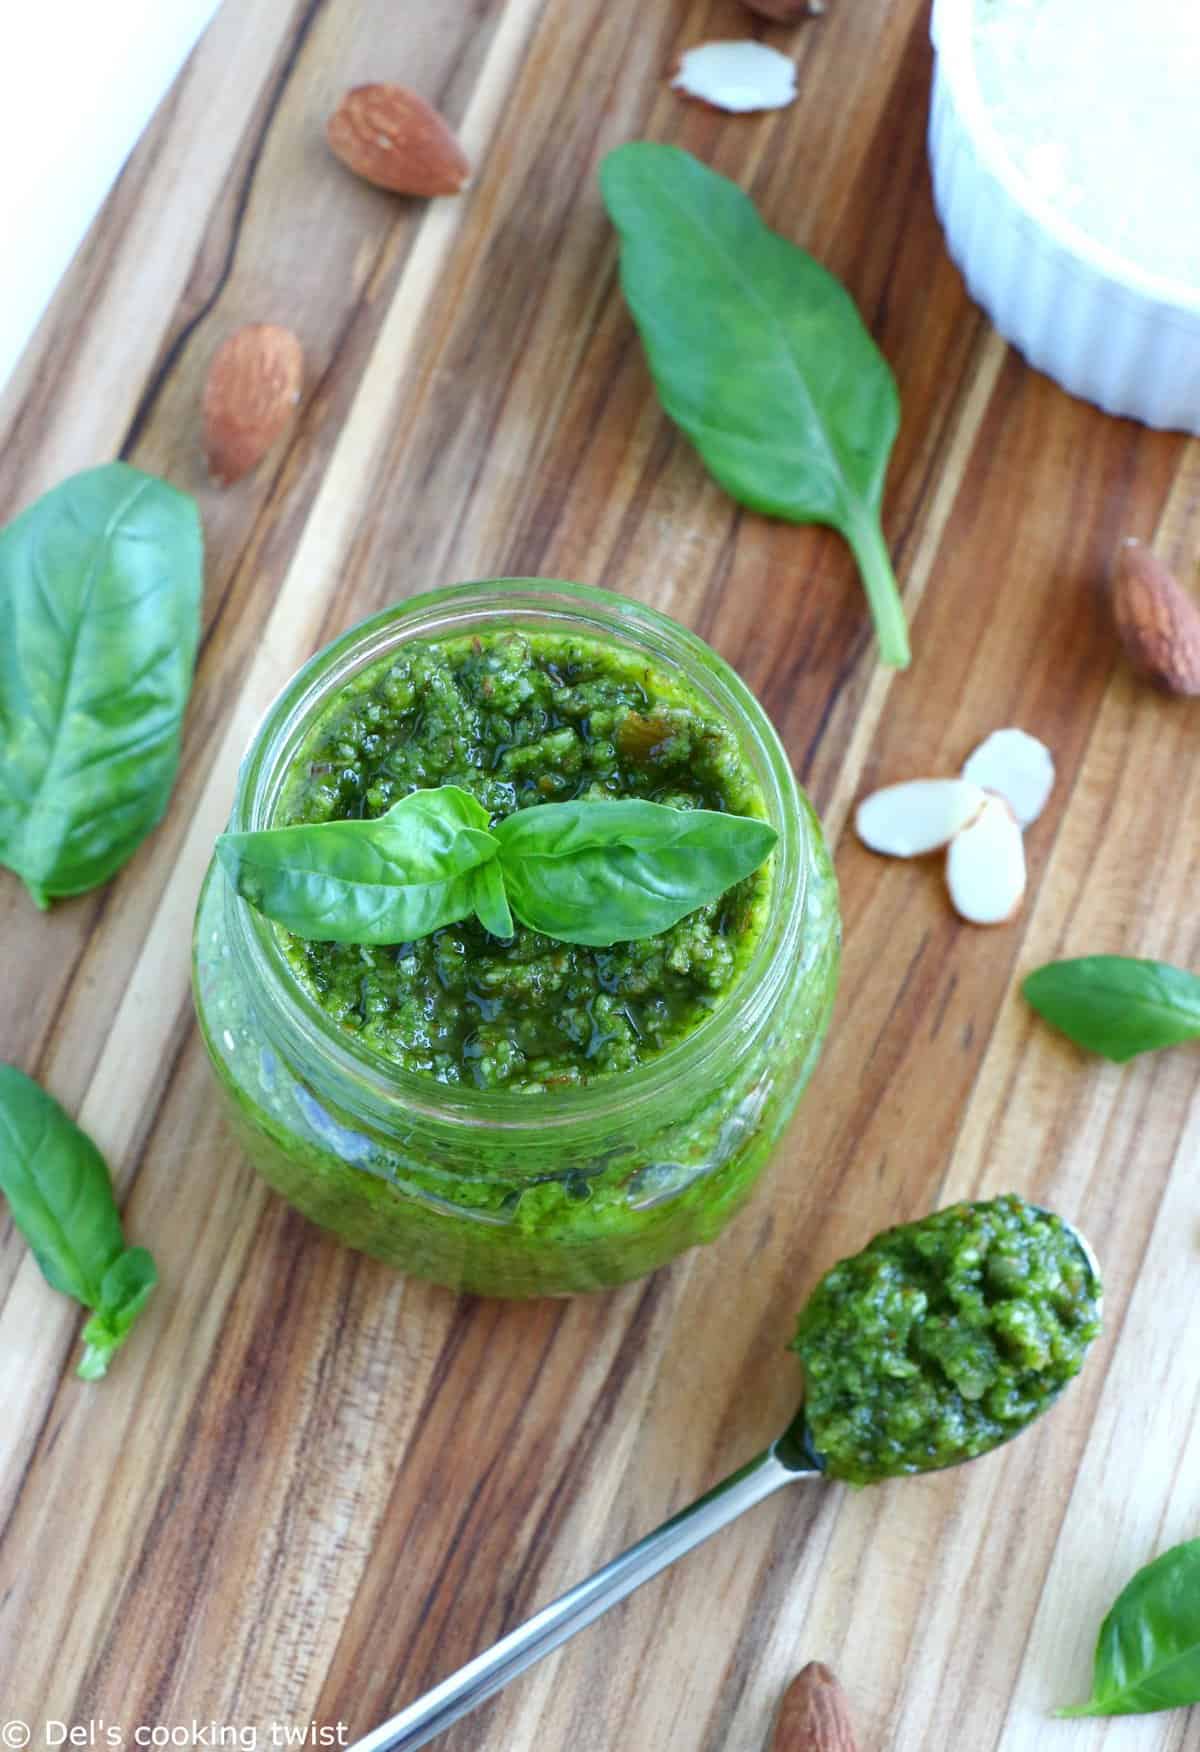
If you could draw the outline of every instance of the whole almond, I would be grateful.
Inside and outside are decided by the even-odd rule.
[[[1129,659],[1137,671],[1166,692],[1189,696],[1200,695],[1200,606],[1184,591],[1163,561],[1141,541],[1130,537],[1118,549],[1113,572],[1111,603],[1116,629]]]
[[[803,1668],[785,1692],[777,1720],[770,1752],[856,1752],[856,1743],[850,1720],[848,1703],[843,1689],[829,1667],[814,1661]]]
[[[303,355],[300,342],[290,329],[270,324],[251,324],[235,331],[220,344],[210,365],[203,396],[203,415],[206,456],[210,476],[217,485],[229,485],[253,469],[284,431],[299,401],[303,376]]]
[[[378,83],[360,86],[348,91],[327,123],[326,134],[331,149],[350,170],[376,186],[398,193],[422,197],[457,194],[466,186],[471,174],[470,163],[446,122],[423,98],[399,85]]]

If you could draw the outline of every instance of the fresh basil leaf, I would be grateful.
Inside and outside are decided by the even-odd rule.
[[[1071,1717],[1141,1714],[1200,1703],[1200,1542],[1199,1538],[1175,1546],[1140,1570],[1117,1598],[1101,1626],[1095,1654],[1092,1696],[1086,1704],[1057,1711],[1058,1716]]]
[[[738,502],[767,515],[834,526],[848,540],[858,560],[884,663],[903,668],[910,659],[905,617],[879,521],[885,474],[899,422],[899,397],[893,376],[843,286],[811,256],[764,225],[750,200],[739,188],[678,147],[634,142],[609,153],[601,167],[602,196],[621,237],[620,278],[665,410],[690,438],[714,477]]]
[[[13,1066],[0,1063],[0,1187],[9,1202],[14,1222],[25,1236],[50,1286],[94,1309],[100,1307],[103,1276],[125,1246],[121,1224],[112,1194],[108,1170],[98,1149],[45,1090]]]
[[[418,938],[474,913],[494,936],[511,937],[514,918],[561,941],[600,945],[654,935],[733,886],[760,864],[776,841],[775,831],[762,821],[715,812],[678,810],[636,799],[542,805],[513,814],[489,832],[487,811],[468,793],[450,786],[414,792],[376,820],[337,821],[221,836],[217,853],[235,892],[269,917],[305,939],[381,945]]]
[[[0,1189],[8,1200],[12,1216],[50,1285],[95,1311],[99,1325],[89,1321],[84,1336],[88,1346],[79,1372],[94,1380],[98,1353],[107,1367],[107,1359],[123,1340],[157,1279],[152,1258],[143,1248],[126,1249],[108,1169],[98,1149],[45,1090],[13,1066],[0,1063]]]
[[[514,924],[505,889],[503,877],[498,859],[494,858],[472,872],[473,892],[472,898],[473,910],[485,929],[498,938],[510,938],[514,932]]]
[[[1200,978],[1167,963],[1116,956],[1091,956],[1047,964],[1029,975],[1022,984],[1023,995],[1038,1013],[1082,1047],[1119,1063],[1145,1052],[1176,1044],[1200,1035]]]
[[[94,888],[117,872],[162,817],[175,779],[184,711],[189,694],[200,630],[202,536],[196,502],[173,487],[120,462],[76,475],[48,493],[0,532],[0,861],[22,877],[38,905]]]
[[[112,1357],[123,1344],[158,1281],[157,1271],[153,1258],[145,1248],[128,1248],[109,1267],[102,1284],[100,1309],[86,1324],[82,1335],[85,1349],[77,1371],[82,1378],[95,1381],[105,1375]]]
[[[525,925],[562,941],[600,947],[656,935],[699,906],[715,899],[756,869],[770,852],[778,835],[765,821],[710,811],[676,809],[636,798],[540,805],[517,811],[500,822],[495,831],[505,885],[512,910]]]
[[[396,943],[425,936],[443,926],[472,915],[481,893],[472,873],[496,856],[497,840],[487,831],[488,813],[470,794],[452,785],[413,792],[376,819],[326,822],[220,836],[216,852],[236,893],[297,936],[309,939],[364,944]]]

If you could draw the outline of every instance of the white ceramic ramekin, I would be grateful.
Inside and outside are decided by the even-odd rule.
[[[1131,416],[1152,426],[1200,433],[1200,289],[1145,273],[1095,242],[1052,208],[1009,158],[980,93],[973,57],[974,0],[934,0],[932,22],[935,62],[929,137],[935,201],[951,253],[972,293],[999,329],[1033,364],[1071,391],[1111,413]]]

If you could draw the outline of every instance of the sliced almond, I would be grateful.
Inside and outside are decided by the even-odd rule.
[[[869,796],[858,805],[855,820],[857,835],[870,849],[891,856],[909,858],[923,855],[945,847],[980,814],[987,799],[982,787],[961,778],[919,779],[889,786]]]
[[[351,171],[370,183],[393,192],[426,198],[457,194],[469,183],[471,165],[447,123],[421,96],[399,85],[379,83],[360,86],[347,92],[326,125],[326,138],[331,149]]]
[[[746,113],[784,107],[796,97],[796,65],[786,55],[756,40],[708,42],[685,51],[671,85],[675,89],[719,109],[735,113]]]
[[[1009,804],[1019,824],[1024,828],[1032,824],[1043,811],[1056,779],[1054,763],[1048,748],[1036,738],[1017,728],[1010,727],[993,732],[970,755],[962,769],[962,777],[1004,798]]]
[[[1026,867],[1021,829],[1006,799],[989,793],[976,819],[953,838],[947,851],[946,876],[951,900],[958,914],[969,922],[982,925],[1002,924],[1014,916],[1023,899],[1026,885]]]
[[[826,0],[743,0],[749,9],[759,15],[778,22],[794,22],[807,16],[821,16],[827,9]]]

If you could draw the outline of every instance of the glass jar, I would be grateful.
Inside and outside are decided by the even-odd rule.
[[[195,1001],[205,1040],[243,1147],[266,1181],[314,1222],[411,1275],[479,1294],[523,1298],[603,1289],[649,1272],[694,1244],[713,1240],[745,1199],[793,1110],[819,1052],[835,989],[840,939],[835,880],[819,824],[762,709],[734,672],[693,633],[643,605],[604,591],[555,581],[501,580],[452,587],[411,599],[360,624],[313,657],[271,706],[243,762],[231,820],[232,832],[271,826],[286,775],[310,726],[348,680],[410,640],[509,630],[566,633],[637,656],[658,672],[680,676],[711,713],[732,729],[779,836],[765,921],[741,972],[714,1012],[677,1043],[644,1064],[573,1086],[537,1091],[481,1090],[402,1070],[340,1027],[295,978],[271,923],[236,897],[215,862],[204,880],[195,933]]]

